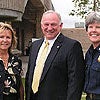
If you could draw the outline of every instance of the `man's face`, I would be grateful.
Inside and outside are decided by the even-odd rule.
[[[94,24],[89,24],[87,32],[89,38],[92,43],[98,45],[100,44],[100,24],[98,23],[92,23]]]
[[[58,17],[55,13],[47,13],[49,14],[45,14],[42,18],[41,22],[41,26],[44,36],[49,40],[53,39],[58,35],[62,28],[62,23],[60,21]]]

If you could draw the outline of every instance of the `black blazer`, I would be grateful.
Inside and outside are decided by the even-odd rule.
[[[5,74],[5,69],[3,63],[2,59],[1,61],[0,59],[0,100],[3,100],[3,94],[4,86]]]
[[[43,39],[41,39],[37,41],[33,42],[32,47],[31,45],[31,50],[29,58],[28,69],[26,75],[25,86],[26,96],[26,100],[80,100],[83,88],[84,82],[84,69],[85,67],[83,55],[82,48],[79,42],[75,40],[70,39],[61,34],[60,34],[56,40],[46,60],[43,71],[40,81],[40,84],[38,92],[35,94],[33,93],[31,88],[33,77],[34,67],[35,69],[37,55],[40,47],[43,41]]]

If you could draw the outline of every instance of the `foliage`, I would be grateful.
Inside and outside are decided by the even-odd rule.
[[[84,16],[91,11],[99,11],[100,7],[99,9],[100,4],[100,0],[73,0],[72,2],[74,3],[74,7],[75,9],[71,11],[69,15],[75,16],[73,15],[81,16],[82,18],[86,17]]]

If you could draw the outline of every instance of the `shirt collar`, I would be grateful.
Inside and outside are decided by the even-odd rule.
[[[92,44],[89,49],[90,52],[96,51],[100,52],[100,45],[94,49]]]
[[[56,40],[57,38],[60,34],[60,31],[59,33],[54,39],[50,40],[47,41],[50,43]],[[44,41],[46,41],[46,37],[45,36]]]

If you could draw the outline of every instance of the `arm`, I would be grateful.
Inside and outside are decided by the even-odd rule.
[[[73,47],[69,53],[68,60],[68,81],[69,79],[68,86],[68,95],[67,93],[68,97],[67,95],[67,100],[81,100],[81,97],[84,84],[84,81],[85,67],[84,59],[83,55],[82,48],[79,42],[76,42],[73,46]]]
[[[24,87],[22,82],[21,73],[23,72],[22,69],[22,63],[21,59],[18,59],[20,72],[20,83],[19,92],[20,100],[24,100]]]
[[[21,79],[20,86],[20,91],[19,89],[20,93],[20,100],[24,100],[24,89],[23,84]]]
[[[29,82],[30,78],[30,61],[29,59],[28,67],[25,78],[25,100],[29,100],[30,98],[30,88],[31,90],[30,85],[30,80]]]
[[[30,98],[30,84],[29,80],[30,76],[30,61],[31,55],[30,53],[29,59],[28,66],[25,78],[25,100],[29,100]],[[32,54],[32,51],[31,52]]]
[[[5,71],[2,60],[0,60],[0,100],[3,100],[3,95],[4,85],[5,75]]]

